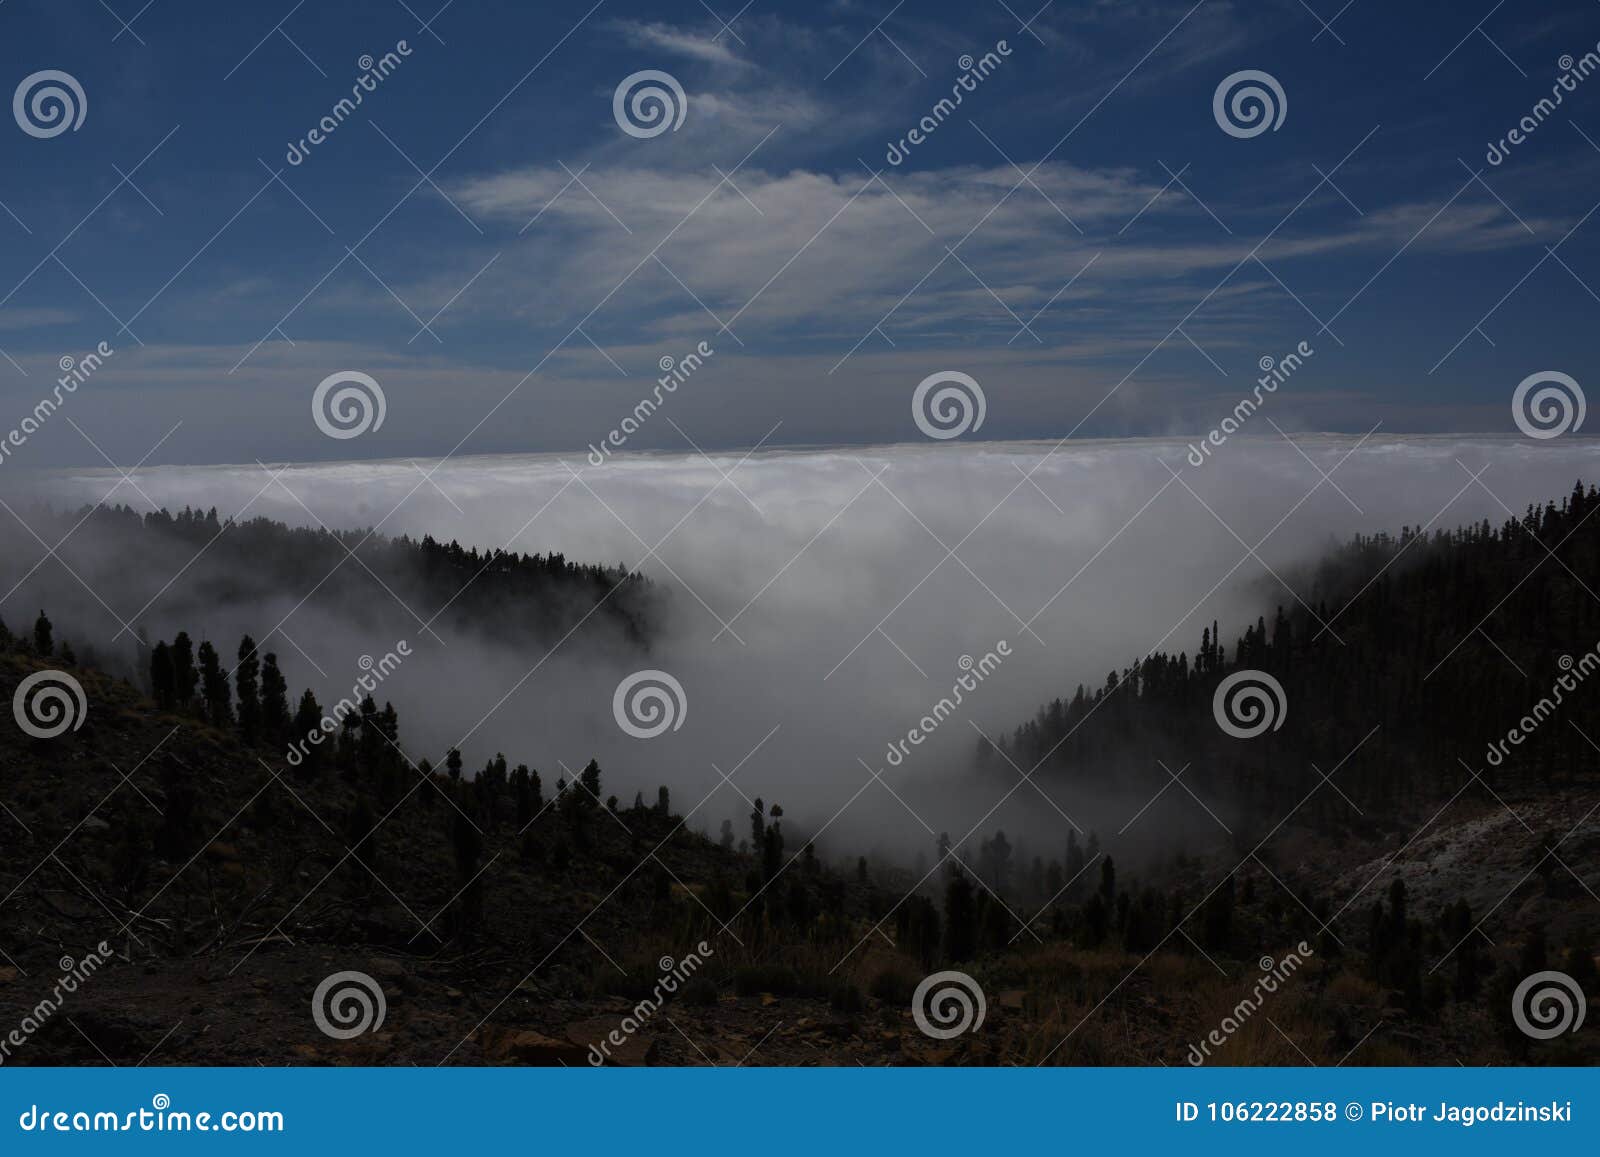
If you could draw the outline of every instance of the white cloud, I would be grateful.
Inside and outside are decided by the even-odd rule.
[[[652,48],[707,63],[740,67],[752,67],[734,54],[729,43],[732,38],[725,33],[721,37],[686,31],[661,22],[645,22],[629,20],[618,20],[611,23],[610,27],[622,34],[629,43],[639,47]]]
[[[1166,471],[1171,465],[1244,541],[1254,543],[1308,492],[1310,497],[1259,549],[1265,562],[1304,593],[1298,566],[1352,532],[1499,520],[1528,503],[1562,495],[1600,464],[1600,447],[1583,440],[1373,438],[1336,469],[1334,480],[1365,513],[1358,513],[1292,448],[1266,430],[1267,438],[1235,437],[1200,470],[1186,466],[1183,440],[1072,441],[1053,454],[1045,443],[916,445],[739,456],[635,455],[583,473],[579,484],[557,457],[515,455],[451,460],[435,474],[441,496],[405,461],[292,466],[283,484],[333,526],[364,526],[386,518],[384,530],[632,564],[666,535],[643,569],[669,592],[674,609],[648,664],[671,671],[685,686],[691,706],[685,730],[646,745],[623,736],[610,720],[610,692],[638,659],[483,651],[458,639],[416,641],[418,653],[390,684],[412,752],[434,756],[466,733],[469,765],[500,751],[548,770],[597,756],[619,795],[669,782],[685,811],[720,782],[709,764],[731,769],[776,725],[780,730],[736,777],[744,791],[780,801],[810,828],[821,824],[868,779],[860,761],[883,769],[885,748],[949,689],[961,655],[981,655],[1006,638],[1016,652],[971,700],[971,720],[992,734],[1021,722],[1039,705],[1155,649],[1193,651],[1202,627],[1219,618],[1229,645],[1246,624],[1295,598]],[[963,833],[1012,782],[946,787],[940,777],[964,769],[977,733],[961,718],[887,778],[937,828]],[[266,475],[254,467],[144,469],[137,480],[156,501],[237,510],[259,489]],[[843,846],[923,847],[932,837],[875,786],[831,830]],[[352,638],[338,623],[286,627],[328,672],[350,671],[358,655],[393,641]],[[1056,799],[1078,821],[1115,831],[1138,805],[1112,794]],[[1045,829],[1064,839],[1060,818],[1029,788],[987,825]],[[94,500],[117,478],[106,471],[78,471],[58,482],[55,496]],[[1296,436],[1322,470],[1333,470],[1352,440]],[[273,487],[247,511],[308,522],[296,501]],[[748,809],[725,787],[698,816],[709,825]],[[60,631],[78,638],[83,630],[52,611]],[[1464,473],[1488,464],[1485,492]],[[302,663],[291,671],[297,684],[318,678]],[[719,629],[728,620],[744,643]]]

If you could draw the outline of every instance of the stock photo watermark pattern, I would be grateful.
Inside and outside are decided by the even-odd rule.
[[[65,955],[56,963],[60,974],[46,996],[42,997],[17,1025],[0,1038],[0,1066],[12,1060],[14,1051],[23,1049],[29,1042],[63,1007],[71,996],[113,958],[113,952],[108,942],[103,941],[77,959]]]
[[[961,74],[951,88],[949,97],[941,97],[907,134],[886,147],[885,160],[892,166],[899,166],[909,158],[916,147],[926,142],[956,111],[967,95],[975,93],[982,82],[995,72],[1013,52],[1005,38],[997,41],[992,49],[976,59],[969,54],[957,59]]]
[[[683,124],[688,111],[688,100],[680,83],[671,74],[655,69],[644,69],[625,77],[616,87],[612,98],[613,116],[617,125],[628,135],[638,139],[650,139],[668,132],[676,132]]]
[[[306,135],[289,144],[285,154],[286,163],[297,167],[309,159],[313,149],[327,141],[355,112],[369,94],[376,92],[379,86],[413,53],[407,41],[403,39],[397,42],[392,50],[375,59],[370,55],[364,55],[356,62],[361,72],[350,89],[351,97],[341,97]]]
[[[1251,739],[1283,727],[1287,714],[1287,698],[1282,684],[1270,673],[1258,670],[1242,670],[1231,674],[1218,683],[1212,699],[1212,709],[1216,724],[1225,733],[1235,739]]]
[[[912,414],[917,427],[926,437],[936,440],[954,439],[981,429],[986,415],[987,401],[983,389],[972,376],[961,371],[947,370],[932,374],[922,380],[913,391],[911,403]]]
[[[1520,982],[1512,996],[1513,1018],[1518,1029],[1525,1035],[1536,1040],[1547,1040],[1582,1029],[1588,1004],[1583,989],[1571,976],[1559,971],[1548,970],[1528,976]]]
[[[635,739],[654,739],[668,732],[681,729],[687,717],[687,696],[680,681],[668,672],[656,669],[645,669],[629,675],[617,685],[612,698],[612,712],[617,725],[623,732]]]
[[[17,85],[13,99],[13,112],[17,126],[30,136],[40,139],[47,139],[81,129],[87,117],[88,103],[83,87],[75,77],[61,70],[47,69],[29,75]]]
[[[1237,1033],[1268,1003],[1267,998],[1276,994],[1315,954],[1308,942],[1301,941],[1294,950],[1283,954],[1281,959],[1263,955],[1257,966],[1261,974],[1254,982],[1250,990],[1203,1040],[1189,1046],[1185,1059],[1192,1066],[1202,1066]]]
[[[1270,73],[1257,69],[1247,69],[1230,74],[1217,85],[1213,97],[1213,115],[1218,127],[1236,139],[1248,139],[1279,130],[1287,118],[1287,98],[1282,86]]]
[[[1515,1122],[1534,1145],[1584,1145],[1600,1119],[1600,1041],[1586,1015],[1600,965],[1600,487],[1584,389],[1600,294],[1600,46],[1600,7],[1572,0],[1454,6],[1165,4],[678,4],[128,6],[5,6],[14,161],[0,177],[0,499],[0,687],[14,707],[0,744],[0,1092],[22,1135],[314,1132],[297,1144],[426,1148],[461,1142],[581,1147],[600,1118],[625,1142],[660,1147],[662,1119],[703,1149],[767,1135],[805,1067],[829,1110],[781,1127],[777,1148],[992,1147],[993,1120],[883,1105],[1050,1104],[1080,1144],[1147,1151],[1235,1150],[1259,1121],[1306,1153],[1415,1146],[1440,1129]],[[703,1071],[762,1069],[702,1138]]]
[[[48,740],[82,727],[88,715],[88,700],[81,683],[70,673],[57,670],[37,671],[26,677],[18,684],[13,696],[13,717],[18,728],[33,739]]]
[[[387,1012],[387,1000],[382,986],[370,975],[355,969],[332,973],[319,982],[311,998],[312,1018],[317,1028],[325,1035],[336,1040],[348,1040],[382,1028]]]
[[[650,1020],[706,963],[707,959],[715,954],[714,947],[702,939],[695,948],[680,959],[663,956],[657,964],[660,974],[649,994],[643,998],[599,1041],[588,1045],[587,1060],[591,1066],[600,1067],[610,1059],[614,1051],[625,1048],[629,1042]]]
[[[351,439],[381,428],[387,412],[386,396],[376,379],[362,371],[346,370],[334,373],[323,379],[312,392],[311,409],[316,427],[329,438],[341,440]]]
[[[1580,385],[1571,375],[1558,371],[1542,371],[1528,376],[1517,385],[1512,394],[1511,409],[1516,426],[1525,436],[1539,440],[1549,440],[1581,429],[1586,412],[1586,398]]]
[[[969,974],[956,970],[948,970],[930,974],[919,983],[912,996],[912,1011],[917,1027],[924,1035],[936,1040],[949,1040],[982,1028],[987,1011],[987,1002],[982,987]]]

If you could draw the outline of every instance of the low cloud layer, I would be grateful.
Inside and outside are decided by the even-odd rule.
[[[619,796],[671,784],[675,806],[709,829],[750,809],[738,792],[780,802],[801,830],[826,828],[825,847],[902,854],[934,845],[926,826],[961,836],[978,823],[1034,835],[1047,854],[1065,839],[1067,821],[1115,832],[1138,805],[1116,794],[1072,799],[1045,785],[1021,787],[989,814],[1020,776],[1008,769],[977,782],[966,775],[981,730],[998,737],[1045,702],[1155,649],[1193,652],[1203,627],[1218,619],[1228,644],[1258,615],[1295,602],[1298,568],[1350,533],[1504,519],[1596,475],[1597,446],[1586,441],[1297,437],[1295,441],[1234,438],[1196,469],[1182,441],[954,444],[705,456],[630,455],[593,468],[580,456],[473,457],[434,463],[364,462],[291,466],[276,481],[260,466],[143,469],[131,484],[106,471],[83,471],[51,480],[53,501],[215,506],[220,514],[356,527],[638,566],[665,590],[673,609],[649,655],[596,654],[578,641],[550,652],[517,652],[465,637],[412,637],[414,656],[386,684],[412,755],[435,758],[460,741],[470,769],[498,752],[538,767],[548,781],[596,756]],[[395,643],[290,615],[284,624],[308,659],[274,639],[294,686],[311,683],[325,700],[349,687],[362,654],[383,654]],[[612,694],[623,677],[644,666],[668,671],[683,685],[688,707],[681,728],[649,741],[628,737],[613,719]],[[950,690],[965,662],[994,652],[1003,639],[1010,652],[931,739],[892,767],[885,752]],[[58,630],[77,639],[118,630],[104,615],[88,625],[58,620]],[[263,636],[303,592],[288,592],[250,629]],[[42,552],[14,523],[5,534],[9,550]],[[120,614],[131,615],[112,589],[97,592]],[[240,624],[189,622],[218,636]],[[1,606],[13,626],[33,608]],[[164,602],[143,617],[161,624]]]

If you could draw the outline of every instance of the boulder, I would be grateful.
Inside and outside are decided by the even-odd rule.
[[[569,1042],[582,1047],[586,1064],[593,1060],[588,1048],[592,1045],[598,1047],[605,1055],[607,1064],[622,1066],[643,1066],[655,1062],[659,1052],[656,1038],[638,1033],[626,1038],[621,1045],[614,1044],[608,1039],[610,1032],[619,1031],[617,1019],[608,1017],[599,1017],[572,1023],[567,1026],[565,1034]]]
[[[479,1042],[487,1059],[495,1063],[552,1066],[565,1064],[570,1066],[589,1065],[587,1047],[550,1037],[537,1031],[524,1029],[516,1030],[485,1026],[478,1032]]]

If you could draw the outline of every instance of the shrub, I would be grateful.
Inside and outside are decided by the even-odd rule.
[[[873,979],[870,986],[871,995],[887,1004],[898,1005],[909,1005],[918,983],[918,978],[900,969],[889,968],[878,973]]]
[[[694,976],[684,986],[681,992],[680,1000],[689,1006],[705,1007],[715,1003],[718,996],[716,985],[705,976]]]
[[[800,987],[799,979],[794,970],[786,966],[773,964],[757,964],[742,967],[734,974],[735,991],[740,997],[769,993],[780,996],[794,995]]]

